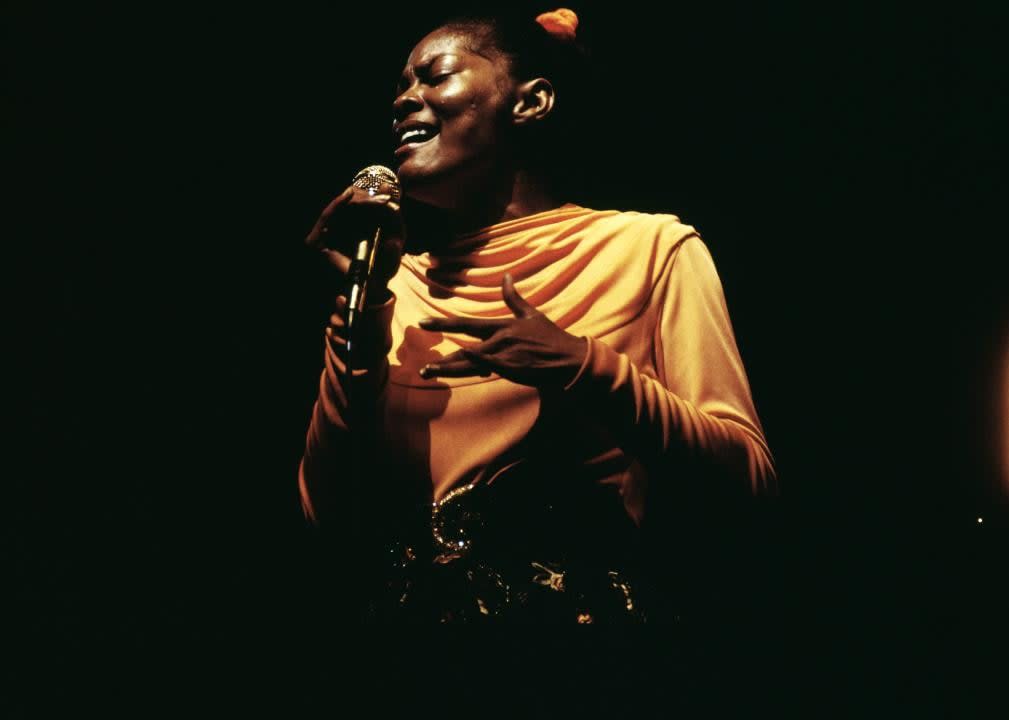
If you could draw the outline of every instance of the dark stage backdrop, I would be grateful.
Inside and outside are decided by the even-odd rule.
[[[785,494],[756,538],[735,538],[745,570],[723,582],[718,609],[728,620],[707,625],[682,657],[662,633],[636,638],[542,632],[534,647],[526,635],[456,634],[360,634],[331,615],[326,594],[340,571],[338,559],[319,552],[301,519],[294,479],[321,364],[321,331],[330,307],[325,275],[300,243],[322,206],[365,164],[387,162],[391,93],[407,51],[429,22],[431,8],[340,4],[300,9],[268,3],[221,9],[164,4],[100,11],[10,1],[4,10],[4,168],[12,341],[7,379],[15,417],[3,509],[12,630],[17,632],[14,716],[31,716],[60,705],[146,711],[165,707],[255,709],[271,703],[291,716],[364,698],[380,711],[432,682],[440,696],[487,704],[486,677],[529,672],[526,685],[512,680],[502,696],[598,697],[604,708],[647,697],[674,704],[690,693],[715,707],[773,706],[874,715],[896,708],[965,716],[1006,703],[1005,482],[999,475],[1001,372],[1009,353],[1006,272],[998,257],[1006,245],[1006,14],[991,3],[954,3],[942,11],[804,3],[734,7],[697,3],[657,9],[643,3],[577,3],[599,67],[591,111],[575,141],[595,172],[579,200],[588,205],[675,213],[699,229],[714,255]]]

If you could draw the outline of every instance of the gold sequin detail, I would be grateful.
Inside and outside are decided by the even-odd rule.
[[[462,557],[468,553],[471,547],[469,539],[460,539],[452,540],[446,539],[444,522],[441,516],[445,507],[460,497],[473,490],[476,486],[472,483],[453,490],[440,500],[432,503],[432,521],[431,526],[433,539],[441,552],[435,557],[435,562],[446,564]],[[461,535],[466,533],[460,527],[458,531]]]
[[[532,578],[533,582],[559,592],[563,592],[565,588],[564,581],[564,572],[537,562],[532,562],[531,566],[539,570]]]
[[[611,580],[611,586],[622,591],[625,599],[626,608],[628,612],[634,612],[634,606],[631,588],[628,582],[616,571],[610,571],[608,574]]]

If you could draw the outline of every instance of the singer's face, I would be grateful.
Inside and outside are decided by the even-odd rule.
[[[393,107],[395,160],[403,192],[417,200],[439,207],[454,207],[469,191],[488,186],[500,157],[508,152],[508,128],[514,82],[509,75],[506,62],[494,53],[480,54],[470,49],[473,44],[466,36],[453,31],[439,30],[427,36],[414,48],[404,68]]]

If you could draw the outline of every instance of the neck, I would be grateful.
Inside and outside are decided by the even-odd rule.
[[[513,174],[495,186],[476,188],[460,201],[458,210],[446,211],[447,226],[455,238],[498,223],[554,209],[563,204],[542,179],[525,170],[516,170]]]

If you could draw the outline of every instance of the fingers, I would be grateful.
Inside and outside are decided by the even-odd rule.
[[[342,330],[345,326],[345,320],[344,320],[347,303],[347,298],[343,295],[337,295],[335,301],[335,311],[330,315],[329,322],[325,330],[325,335],[331,338],[335,338],[337,330]]]
[[[347,230],[356,235],[373,233],[376,226],[381,226],[387,235],[400,235],[402,228],[401,206],[390,198],[390,194],[378,194],[372,195],[359,188],[352,188],[352,194],[346,202],[346,213],[349,217],[343,221]]]
[[[487,341],[497,330],[511,322],[511,319],[426,318],[419,322],[424,329],[435,331],[456,332],[477,336],[485,340],[470,348],[464,348],[447,355],[437,362],[425,365],[420,371],[420,376],[426,379],[437,377],[470,377],[475,376],[488,377],[492,371],[486,356],[496,344],[493,340]]]
[[[467,334],[483,339],[487,339],[500,329],[506,326],[511,322],[512,318],[499,319],[477,318],[424,318],[419,323],[424,330]]]
[[[326,259],[328,263],[337,269],[342,275],[346,275],[349,270],[351,262],[349,257],[337,251],[326,248],[320,248],[320,251]]]
[[[324,244],[325,237],[329,232],[328,223],[334,212],[341,206],[346,204],[354,194],[354,189],[351,185],[327,204],[310,232],[305,239],[305,244],[310,247],[315,248],[321,248]]]
[[[510,273],[505,273],[503,281],[502,288],[504,301],[509,308],[518,318],[527,318],[534,314],[536,310],[520,296],[514,285]]]
[[[382,227],[388,236],[399,237],[403,234],[401,206],[392,200],[389,194],[371,194],[360,188],[350,186],[328,203],[305,240],[305,244],[316,249],[325,247],[332,248],[344,244],[364,235],[372,235],[376,227]]]
[[[331,201],[322,212],[321,217],[328,218],[335,210],[337,208],[347,203],[354,194],[354,186],[349,186]]]
[[[465,350],[450,354],[437,363],[430,363],[421,368],[420,373],[421,377],[428,379],[439,377],[471,377],[475,376],[486,377],[491,374],[491,369],[474,355],[469,355]]]

